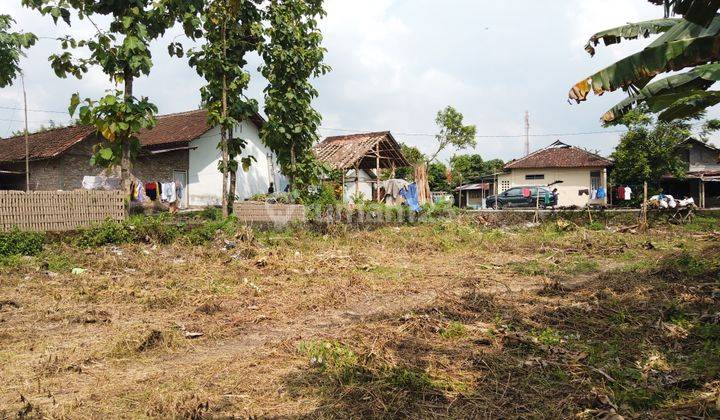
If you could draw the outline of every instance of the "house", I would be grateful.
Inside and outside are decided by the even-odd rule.
[[[686,175],[682,180],[669,175],[662,178],[660,184],[665,194],[671,195],[677,198],[692,197],[700,208],[720,207],[720,150],[712,145],[693,138],[688,138],[677,146],[678,153],[685,165]]]
[[[186,193],[181,207],[219,205],[222,197],[222,175],[217,168],[220,154],[217,148],[220,136],[220,128],[208,126],[206,110],[196,110],[157,117],[157,126],[151,130],[144,130],[139,135],[141,150],[132,170],[133,175],[144,182],[179,182],[186,186]],[[83,176],[102,174],[103,170],[90,164],[93,148],[100,142],[95,127],[83,126],[69,126],[31,134],[28,141],[30,162],[29,190],[73,190],[82,188]],[[247,172],[238,172],[236,195],[242,200],[259,193],[266,193],[272,181],[276,191],[282,191],[287,183],[284,176],[280,174],[275,156],[260,140],[259,131],[264,122],[261,116],[257,115],[235,127],[234,136],[247,140],[247,146],[243,156],[252,155],[257,159]],[[0,189],[25,189],[25,140],[23,136],[0,140]]]
[[[481,182],[479,183],[474,183],[460,186],[455,189],[455,193],[457,194],[457,198],[455,202],[458,207],[474,209],[480,209],[485,207],[485,198],[493,194],[491,188],[492,184],[488,182]]]
[[[397,168],[412,166],[402,154],[401,147],[389,131],[329,137],[315,146],[313,150],[318,160],[336,170],[341,170],[344,201],[349,202],[355,197],[359,196],[366,200],[378,199],[377,194],[381,169],[389,169],[393,175]]]
[[[526,186],[544,186],[555,184],[552,188],[557,188],[559,193],[558,206],[563,207],[573,206],[582,207],[589,205],[607,205],[607,197],[599,199],[592,199],[585,191],[596,191],[602,187],[607,191],[608,185],[607,181],[608,171],[614,164],[611,160],[577,147],[566,144],[558,140],[547,147],[536,151],[524,157],[507,163],[504,167],[504,173],[497,176],[497,183],[496,190],[503,192],[513,187]]]

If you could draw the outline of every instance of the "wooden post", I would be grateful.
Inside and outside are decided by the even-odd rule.
[[[345,202],[345,196],[346,192],[345,188],[346,180],[346,169],[343,169],[342,172],[342,181],[341,192],[342,190],[341,200],[344,204]]]
[[[644,231],[648,228],[647,210],[648,204],[648,184],[646,180],[643,185],[643,196],[642,213],[640,225],[640,229]]]
[[[355,171],[355,192],[356,196],[359,195],[359,163],[355,163],[354,167]]]
[[[704,209],[706,206],[705,182],[701,176],[700,181],[700,208]]]
[[[378,203],[381,202],[380,191],[380,144],[379,141],[376,145],[376,198]]]
[[[495,176],[495,186],[494,184],[495,192],[495,209],[498,209],[498,197],[499,193],[498,178],[497,173]]]

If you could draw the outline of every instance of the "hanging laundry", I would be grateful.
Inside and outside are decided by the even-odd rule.
[[[149,199],[153,201],[156,201],[158,197],[158,184],[154,182],[149,182],[151,183],[146,183],[145,188],[146,194]]]
[[[619,186],[616,191],[616,198],[619,200],[624,200],[625,198],[625,187],[623,186]]]
[[[401,197],[402,195],[405,201],[412,210],[416,212],[420,212],[420,208],[418,198],[417,184],[413,183],[404,188],[400,191]]]
[[[604,187],[600,187],[597,191],[597,199],[602,199],[606,198],[606,190]]]
[[[624,188],[624,200],[631,200],[632,198],[632,190],[629,186]]]
[[[594,189],[590,191],[590,199],[592,200],[596,200],[597,198],[597,190]]]
[[[174,203],[177,199],[176,195],[175,184],[173,181],[168,183],[161,183],[160,190],[160,196],[162,201],[169,203]]]
[[[580,189],[578,192],[578,196],[588,195],[590,194],[590,190],[588,189]]]
[[[531,197],[532,194],[530,189],[528,188],[523,188],[522,190],[522,194],[524,198],[528,198]]]

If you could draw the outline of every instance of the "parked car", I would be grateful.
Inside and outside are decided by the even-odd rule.
[[[486,207],[491,208],[500,209],[514,207],[527,207],[534,208],[538,202],[538,190],[540,195],[539,200],[539,204],[541,208],[557,205],[557,198],[548,187],[525,186],[515,187],[497,195],[493,195],[486,198]],[[530,189],[530,195],[526,197],[522,194],[525,189]],[[545,197],[549,197],[549,202],[546,202]]]

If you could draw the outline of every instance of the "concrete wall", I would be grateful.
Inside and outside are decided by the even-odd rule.
[[[683,157],[688,163],[688,170],[692,172],[695,171],[699,171],[720,170],[720,164],[718,164],[718,152],[714,150],[702,146],[693,142],[691,148],[685,153]]]
[[[199,206],[220,205],[222,200],[222,175],[218,169],[218,163],[222,157],[217,147],[220,140],[220,130],[217,126],[201,137],[191,142],[190,146],[198,148],[189,152],[189,180],[188,193],[191,206]],[[241,200],[248,199],[254,195],[267,193],[272,181],[276,192],[282,192],[287,185],[287,180],[281,173],[274,154],[261,141],[257,127],[252,122],[246,121],[235,128],[234,136],[247,140],[247,146],[242,156],[238,157],[238,161],[244,157],[252,155],[257,159],[247,172],[240,170],[237,175],[237,183],[236,196]]]
[[[356,189],[356,182],[354,181],[356,177],[354,169],[346,173],[346,182],[344,188],[344,202],[352,202],[352,198],[358,190],[365,200],[373,200],[373,179],[366,171],[362,170],[359,171],[358,182],[358,189]],[[348,179],[352,179],[352,181],[348,181]]]
[[[579,196],[578,191],[584,189],[590,189],[591,185],[591,172],[596,171],[601,171],[601,185],[607,189],[607,172],[602,168],[547,168],[543,169],[514,169],[508,174],[502,175],[497,178],[502,192],[509,188],[525,186],[540,186],[547,185],[556,181],[562,181],[564,182],[553,187],[558,189],[559,196],[558,205],[562,207],[565,206],[576,206],[581,207],[591,204],[606,204],[608,199],[596,200],[590,200],[588,195]],[[526,179],[526,175],[544,175],[544,179],[540,180],[530,180]]]

